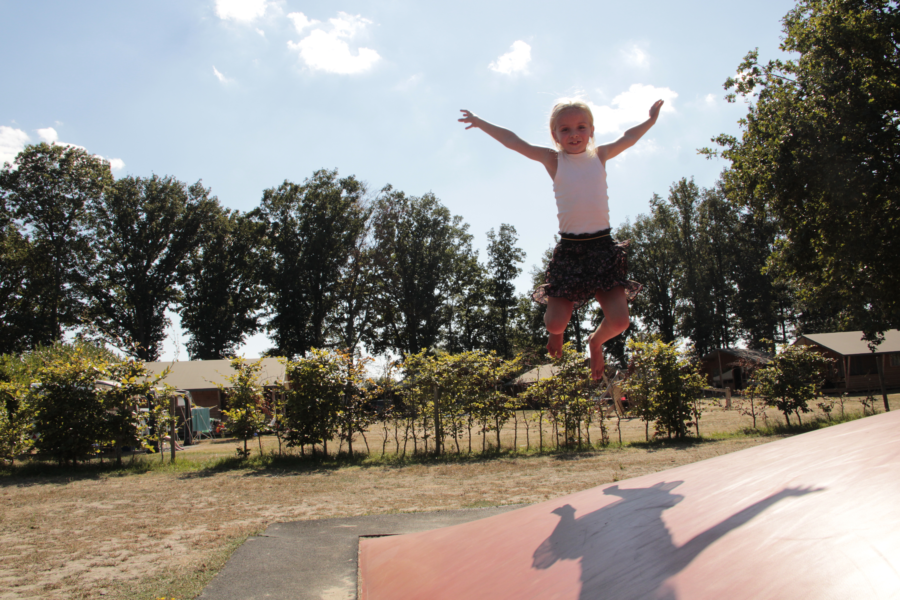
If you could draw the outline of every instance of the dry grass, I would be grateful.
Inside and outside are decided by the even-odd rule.
[[[235,440],[208,442],[178,455],[181,468],[119,473],[87,470],[70,476],[8,476],[0,479],[0,599],[47,598],[157,598],[164,595],[186,598],[196,595],[241,540],[275,522],[402,511],[421,511],[540,501],[617,480],[642,475],[768,442],[777,437],[740,436],[689,444],[645,448],[630,446],[574,455],[535,455],[478,460],[421,462],[397,466],[345,464],[287,469],[204,469],[201,462],[234,454]],[[711,406],[701,422],[701,433],[736,431],[749,423],[747,417]],[[636,420],[623,424],[625,439],[643,439],[643,425]],[[520,422],[519,443],[524,445],[524,431]],[[512,440],[511,430],[504,432],[504,439]],[[380,447],[371,436],[369,445]],[[276,441],[264,438],[269,447]]]

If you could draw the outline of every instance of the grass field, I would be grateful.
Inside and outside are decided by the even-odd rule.
[[[195,597],[244,539],[274,522],[407,511],[422,511],[536,502],[614,481],[646,474],[761,444],[785,436],[775,412],[768,410],[769,428],[764,435],[746,431],[750,418],[712,404],[707,405],[701,423],[702,439],[684,443],[642,443],[645,429],[639,420],[622,421],[623,445],[578,453],[526,452],[524,427],[520,420],[517,434],[510,425],[501,433],[505,452],[492,456],[413,457],[402,460],[390,456],[380,460],[381,434],[374,430],[367,436],[375,457],[308,459],[275,457],[276,439],[263,437],[265,456],[259,457],[255,442],[253,458],[243,462],[234,459],[237,440],[209,440],[178,454],[176,465],[159,464],[158,457],[140,458],[130,467],[119,471],[93,464],[64,472],[48,466],[24,465],[0,476],[0,600],[32,598],[111,598],[125,600]],[[862,414],[858,397],[845,404],[846,415]],[[895,407],[900,405],[900,393],[890,396]],[[618,440],[614,420],[610,438]],[[512,439],[518,439],[518,451],[512,451]],[[528,437],[536,443],[534,424]],[[806,415],[804,420],[811,423],[815,415]],[[480,437],[472,445],[480,449]]]

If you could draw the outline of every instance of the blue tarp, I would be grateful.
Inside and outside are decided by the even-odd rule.
[[[211,433],[210,408],[206,407],[196,407],[192,409],[192,428],[195,433]]]

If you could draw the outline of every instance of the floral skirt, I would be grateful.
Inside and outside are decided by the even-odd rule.
[[[554,250],[545,275],[545,283],[532,293],[532,300],[546,305],[549,297],[562,297],[575,302],[575,309],[594,299],[596,291],[606,291],[619,286],[625,289],[627,299],[632,301],[642,288],[642,284],[627,279],[627,249],[629,242],[615,242],[611,236],[611,228],[598,232],[586,234],[561,234],[561,239]]]

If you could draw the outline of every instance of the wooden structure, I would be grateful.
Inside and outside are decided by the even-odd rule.
[[[227,408],[227,394],[222,394],[217,385],[229,386],[228,377],[235,373],[230,364],[231,360],[221,360],[165,362],[149,362],[145,364],[151,375],[155,376],[163,372],[167,367],[171,371],[163,381],[180,389],[189,391],[194,406],[210,408],[210,418],[221,419],[221,411]],[[263,358],[259,382],[264,386],[279,386],[284,380],[284,365],[276,358]],[[249,362],[255,362],[259,359],[245,359]]]
[[[795,343],[811,347],[834,361],[834,366],[825,383],[828,388],[850,391],[865,391],[876,392],[881,390],[878,370],[882,370],[885,388],[900,388],[900,330],[890,330],[885,333],[885,340],[872,352],[862,337],[862,331],[841,332],[801,335]]]
[[[768,353],[755,350],[735,348],[719,348],[708,354],[701,359],[701,370],[707,376],[709,385],[714,388],[729,388],[733,390],[743,389],[747,384],[748,372],[765,365],[771,360],[772,356]]]

